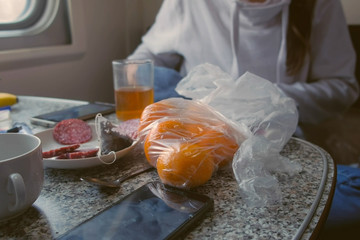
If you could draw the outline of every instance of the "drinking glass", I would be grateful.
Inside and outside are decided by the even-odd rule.
[[[114,60],[112,63],[113,70],[114,90],[116,110],[117,118],[122,121],[127,121],[125,120],[140,118],[141,114],[145,107],[154,102],[154,70],[153,61],[149,59],[142,59],[140,60]]]

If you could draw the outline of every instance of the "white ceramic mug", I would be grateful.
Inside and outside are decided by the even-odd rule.
[[[44,177],[43,163],[41,143],[40,139],[37,137],[32,135],[16,133],[4,133],[0,135],[0,222],[18,216],[24,212],[33,204],[40,194],[43,185]]]

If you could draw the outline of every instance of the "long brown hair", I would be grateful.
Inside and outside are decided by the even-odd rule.
[[[313,14],[316,0],[292,0],[290,4],[289,11],[289,22],[287,34],[287,58],[286,62],[287,68],[287,74],[291,76],[297,74],[301,69],[304,63],[305,57],[310,51],[310,39],[312,26]]]

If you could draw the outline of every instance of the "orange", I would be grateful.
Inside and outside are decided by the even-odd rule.
[[[239,146],[231,133],[230,127],[217,115],[201,104],[193,101],[173,98],[168,99],[149,105],[144,111],[141,117],[139,129],[141,137],[144,141],[144,147],[145,155],[148,161],[152,166],[156,167],[158,158],[162,153],[170,148],[175,144],[180,144],[185,142],[199,145],[199,150],[207,152],[213,160],[216,167],[224,167],[230,163]]]
[[[165,101],[160,101],[147,106],[143,111],[140,118],[140,124],[138,128],[139,133],[152,123],[157,120],[161,118],[173,115],[174,110],[173,110],[175,107],[169,103]]]
[[[152,123],[157,120],[166,117],[186,117],[189,110],[189,106],[194,105],[194,102],[190,100],[186,100],[181,98],[169,98],[149,105],[144,109],[140,118],[140,125],[138,129],[139,132],[143,130]],[[197,110],[201,108],[197,107]],[[190,116],[192,113],[190,110]]]
[[[215,165],[218,167],[224,167],[230,163],[233,157],[239,146],[234,138],[228,136],[224,129],[221,130],[209,129],[202,134],[199,138],[197,144],[205,150],[210,151],[213,157]]]
[[[156,123],[153,127],[148,133],[144,142],[144,149],[145,155],[148,161],[152,166],[156,167],[156,162],[158,157],[163,151],[167,149],[170,144],[174,142],[178,142],[179,136],[178,134],[182,134],[186,131],[183,127],[182,123],[177,120],[168,120]]]
[[[190,124],[178,118],[170,118],[170,119],[162,121],[157,122],[149,132],[146,137],[144,144],[144,149],[145,155],[148,161],[151,165],[155,167],[158,156],[165,150],[170,146],[175,143],[191,141],[191,139],[196,139],[196,136],[204,131],[200,124]]]
[[[215,168],[213,159],[209,155],[207,151],[203,151],[200,146],[196,144],[188,143],[181,143],[177,145],[174,145],[166,151],[165,151],[158,157],[157,166],[157,171],[160,178],[163,183],[169,185],[176,187],[183,188],[191,188],[199,186],[204,184],[211,178]]]
[[[221,168],[229,164],[238,148],[239,147],[235,139],[229,136],[222,126],[218,125],[215,129],[205,124],[199,123],[195,123],[192,121],[188,121],[178,118],[170,118],[167,120],[161,121],[154,125],[148,134],[144,142],[144,147],[145,155],[148,161],[152,166],[156,167],[156,162],[160,154],[172,145],[178,143],[186,142],[191,143],[198,144],[201,150],[206,151],[211,154],[216,166]]]

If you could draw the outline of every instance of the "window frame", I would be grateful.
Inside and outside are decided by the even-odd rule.
[[[66,0],[68,5],[71,40],[70,44],[52,46],[28,48],[17,49],[0,51],[0,70],[6,70],[16,68],[22,68],[31,66],[51,63],[66,60],[70,58],[72,59],[81,57],[86,52],[86,38],[83,7],[83,0]],[[52,3],[65,0],[47,0]],[[30,31],[32,35],[40,32],[37,31]],[[24,34],[19,34],[18,37],[24,37]],[[47,14],[53,14],[52,12]]]

